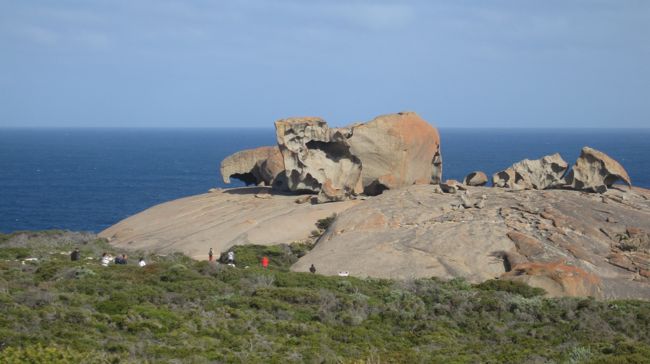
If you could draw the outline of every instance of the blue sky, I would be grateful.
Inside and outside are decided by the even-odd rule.
[[[241,127],[271,126],[274,119],[306,115],[322,116],[335,126],[366,120],[381,114],[411,109],[441,127],[650,127],[650,1],[616,0],[375,1],[263,0],[227,1],[116,0],[0,1],[0,126]]]

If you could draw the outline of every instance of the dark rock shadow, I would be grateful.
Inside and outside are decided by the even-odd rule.
[[[247,187],[240,187],[224,189],[220,192],[224,193],[236,195],[244,195],[267,194],[281,196],[299,196],[309,194],[304,191],[298,191],[294,192],[290,191],[283,191],[275,189],[269,186],[251,186]]]

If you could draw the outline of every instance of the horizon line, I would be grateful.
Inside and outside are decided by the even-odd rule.
[[[157,130],[171,130],[186,129],[190,130],[209,129],[217,130],[230,129],[274,129],[274,126],[269,126],[0,126],[0,130],[15,129],[27,130],[32,129],[56,129],[60,130],[73,129],[97,130],[102,129],[140,130],[144,129]],[[437,129],[480,129],[482,130],[489,129],[532,130],[625,130],[650,130],[650,126],[639,126],[605,127],[599,126],[595,127],[575,126],[439,126],[430,124]],[[329,126],[332,128],[337,128],[340,126]]]

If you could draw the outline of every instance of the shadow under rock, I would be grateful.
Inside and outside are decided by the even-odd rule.
[[[269,186],[251,186],[249,187],[240,187],[234,188],[224,189],[220,192],[229,194],[244,195],[267,194],[279,196],[296,196],[309,195],[310,193],[302,191],[295,191],[297,192],[289,191],[283,191],[275,190]]]

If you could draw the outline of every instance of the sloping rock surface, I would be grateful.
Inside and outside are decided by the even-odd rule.
[[[580,155],[572,169],[566,178],[566,185],[574,189],[602,193],[604,192],[616,182],[621,181],[631,187],[631,181],[629,176],[625,169],[615,160],[604,153],[589,147],[584,147]]]
[[[207,259],[207,252],[211,247],[216,252],[225,251],[230,247],[237,244],[257,244],[268,245],[286,243],[307,239],[315,228],[315,224],[318,220],[340,212],[360,202],[358,201],[347,201],[334,204],[324,204],[316,205],[296,203],[296,196],[271,193],[270,188],[237,188],[183,198],[158,205],[132,216],[101,232],[98,236],[108,238],[113,245],[132,249],[140,249],[161,253],[182,252],[196,259]]]
[[[266,146],[257,148],[240,151],[229,156],[221,162],[220,172],[225,183],[231,183],[230,178],[235,178],[244,182],[248,185],[256,185],[273,186],[279,189],[286,188],[286,179],[284,173],[284,164],[281,153],[277,146]]]
[[[463,195],[433,193],[434,186],[414,186],[404,189],[388,191],[380,196],[374,197],[341,213],[312,250],[291,268],[296,271],[306,271],[313,263],[320,273],[333,275],[345,270],[352,275],[391,278],[427,277],[434,276],[445,278],[463,277],[473,282],[499,277],[524,281],[547,289],[551,295],[589,295],[608,298],[636,297],[650,299],[650,281],[644,274],[650,274],[650,256],[644,248],[646,233],[650,231],[650,195],[648,190],[634,189],[628,193],[614,187],[601,196],[566,190],[524,190],[518,191],[469,187]],[[463,208],[462,198],[482,197],[483,208]]]
[[[494,174],[492,179],[494,187],[504,187],[516,189],[536,189],[540,190],[550,188],[557,187],[565,183],[562,179],[568,167],[568,165],[557,152],[556,154],[545,156],[536,160],[525,159],[512,165],[512,166],[503,171],[498,172]]]

